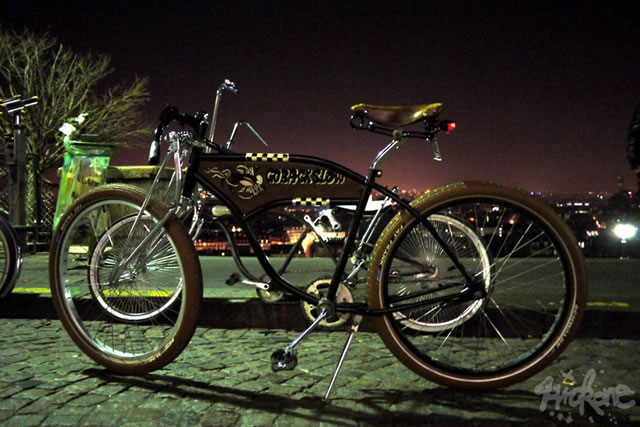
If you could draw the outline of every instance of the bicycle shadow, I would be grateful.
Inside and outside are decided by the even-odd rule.
[[[177,398],[191,398],[215,404],[223,411],[237,412],[238,421],[245,411],[259,412],[279,417],[284,416],[291,420],[324,423],[344,424],[346,420],[384,425],[395,424],[414,424],[433,423],[455,425],[486,423],[494,421],[518,423],[544,422],[557,421],[540,411],[540,397],[533,392],[510,389],[503,389],[484,392],[457,391],[442,387],[405,390],[390,389],[354,390],[358,394],[347,398],[343,393],[329,401],[325,401],[320,395],[293,397],[266,391],[257,391],[244,390],[238,386],[231,387],[212,384],[202,381],[163,374],[147,374],[143,376],[121,376],[105,370],[92,368],[85,370],[85,374],[110,382],[143,388],[154,393],[173,395]]]

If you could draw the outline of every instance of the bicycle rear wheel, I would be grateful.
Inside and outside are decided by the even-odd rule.
[[[368,276],[369,305],[373,309],[396,307],[397,313],[375,317],[376,326],[385,344],[407,366],[419,375],[446,386],[469,389],[485,389],[509,385],[529,377],[542,369],[561,353],[577,330],[586,303],[586,283],[584,265],[580,251],[569,229],[546,204],[516,190],[491,184],[471,182],[452,185],[429,193],[414,202],[413,206],[429,219],[470,275],[478,280],[486,278],[486,268],[473,257],[465,254],[464,249],[470,247],[466,233],[444,234],[437,225],[438,218],[449,217],[463,219],[483,241],[492,258],[486,297],[451,306],[441,302],[411,310],[400,308],[402,304],[418,302],[426,290],[433,289],[433,295],[456,294],[467,284],[454,268],[448,267],[446,276],[425,274],[452,264],[447,256],[430,249],[411,252],[416,242],[429,243],[434,239],[419,221],[407,216],[397,216],[383,233],[374,250],[370,269]],[[423,323],[430,313],[472,307],[445,327],[428,329],[411,327],[411,321]],[[446,288],[453,283],[459,283],[459,288]]]
[[[153,199],[136,222],[145,193],[133,187],[118,185],[108,185],[87,194],[75,202],[62,217],[53,239],[50,253],[49,270],[53,301],[63,326],[82,351],[97,362],[116,372],[141,374],[161,368],[179,355],[191,338],[196,326],[198,308],[202,295],[202,281],[200,265],[190,237],[180,222],[176,218],[169,219],[155,235],[152,227],[168,213],[165,206]],[[143,236],[152,235],[143,246]],[[132,251],[139,246],[140,250],[132,257]]]
[[[14,287],[20,273],[22,261],[19,239],[13,228],[4,217],[0,217],[0,299],[10,294]]]

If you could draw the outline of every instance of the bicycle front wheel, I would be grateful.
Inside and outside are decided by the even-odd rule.
[[[384,231],[374,250],[368,276],[369,305],[373,309],[397,308],[396,313],[376,317],[376,326],[385,344],[408,367],[423,377],[450,387],[470,389],[484,389],[505,386],[522,380],[541,370],[561,353],[577,330],[586,302],[586,283],[584,263],[579,249],[569,229],[546,204],[514,189],[493,184],[472,182],[456,184],[431,192],[413,202],[413,206],[427,218],[470,276],[483,285],[487,295],[452,304],[446,297],[459,294],[468,283],[421,222],[406,215],[398,215]],[[426,296],[445,297],[432,304],[427,300],[419,306],[403,307],[423,301]],[[454,312],[447,322],[437,321],[438,314]],[[447,218],[455,218],[452,230],[442,226]],[[491,256],[488,270],[484,250]]]
[[[119,185],[108,185],[87,194],[75,202],[62,217],[53,239],[50,253],[49,270],[53,301],[63,326],[82,351],[97,362],[118,373],[140,374],[161,368],[178,356],[188,343],[195,330],[199,303],[202,297],[202,280],[200,266],[192,241],[179,220],[172,218],[159,227],[155,226],[167,213],[166,207],[153,199],[144,212],[139,212],[146,193],[134,187]]]

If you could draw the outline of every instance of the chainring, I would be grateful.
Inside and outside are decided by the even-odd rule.
[[[322,320],[318,325],[327,329],[338,329],[347,325],[352,316],[350,313],[335,313],[329,317]],[[317,279],[305,288],[305,292],[320,298],[324,297],[330,285],[331,278],[324,278],[322,279]],[[318,307],[302,300],[301,305],[303,314],[306,320],[311,324],[316,319],[319,313]],[[351,303],[354,301],[352,293],[347,286],[340,284],[336,297],[336,303]]]

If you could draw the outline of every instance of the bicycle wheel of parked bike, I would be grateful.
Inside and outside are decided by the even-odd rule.
[[[18,237],[9,223],[2,217],[0,217],[0,299],[11,293],[14,287],[20,272],[22,261]]]
[[[332,273],[337,263],[337,255],[338,249],[327,240],[324,234],[327,230],[323,225],[317,225],[316,229],[322,235],[318,236],[301,215],[292,214],[282,211],[268,211],[251,221],[251,226],[256,230],[260,230],[265,233],[265,240],[271,242],[269,258],[276,272],[290,283],[301,287],[306,286],[319,278],[328,276]],[[245,274],[250,280],[263,281],[271,281],[257,261],[252,257],[249,261],[254,264]],[[285,294],[279,290],[267,291],[257,289],[257,294],[264,302],[273,303],[280,301],[285,298]]]
[[[166,215],[167,207],[153,199],[136,222],[139,211],[146,194],[139,189],[121,185],[108,185],[88,193],[72,204],[62,218],[52,240],[49,263],[50,281],[54,305],[64,327],[82,351],[97,362],[118,373],[140,374],[161,368],[178,356],[188,343],[196,327],[198,307],[202,296],[202,278],[199,261],[190,237],[178,219],[169,219],[156,233],[151,227]],[[150,236],[144,243],[143,236]]]
[[[181,288],[184,284],[182,279],[175,283],[164,283],[160,282],[163,289],[147,296],[143,299],[119,298],[119,293],[123,290],[120,283],[116,289],[109,283],[109,277],[119,258],[123,255],[125,242],[135,248],[149,234],[155,222],[148,216],[140,218],[134,213],[117,221],[103,232],[102,236],[98,239],[89,259],[89,289],[93,297],[107,313],[118,319],[132,322],[149,320],[160,315],[179,299]],[[166,270],[176,269],[175,259],[172,255],[173,250],[165,235],[152,243],[140,259],[144,264],[145,271],[152,277],[165,274]]]
[[[582,255],[569,229],[545,203],[514,189],[486,183],[471,182],[451,185],[429,193],[412,203],[432,224],[472,277],[485,281],[486,297],[449,307],[442,303],[433,303],[410,310],[399,308],[397,313],[375,317],[377,329],[388,348],[408,367],[423,377],[452,388],[483,389],[504,386],[523,380],[541,370],[561,353],[577,330],[586,303],[586,279]],[[368,276],[369,306],[375,310],[420,302],[427,290],[438,296],[460,291],[465,283],[447,256],[433,245],[435,240],[420,222],[408,216],[398,215],[387,227],[375,247]],[[438,224],[445,217],[455,218],[475,233],[491,256],[490,273],[479,256],[468,251],[472,237],[467,233],[448,233]],[[435,328],[415,328],[411,323],[429,323],[445,310],[456,309],[464,311],[472,307],[466,314],[452,317],[449,325]]]
[[[460,282],[461,276],[434,238],[419,227],[407,236],[402,246],[396,252],[396,262],[389,274],[395,285],[395,295],[409,295],[421,290],[432,289],[434,292],[411,298],[412,302],[429,301],[446,294],[446,290],[438,291],[438,287],[452,283]],[[452,248],[458,257],[472,274],[481,281],[488,292],[490,288],[491,260],[483,242],[479,235],[463,221],[446,215],[434,214],[429,217],[431,223],[448,246]],[[484,305],[484,300],[472,300],[447,307],[435,303],[412,309],[395,312],[395,318],[405,327],[425,332],[435,332],[450,329],[464,322],[473,316]],[[417,265],[415,260],[422,260]]]

